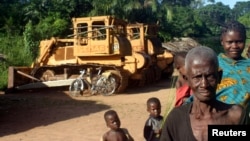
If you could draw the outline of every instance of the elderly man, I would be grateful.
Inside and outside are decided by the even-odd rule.
[[[207,47],[199,46],[201,47],[196,47],[190,50],[187,55],[185,61],[186,79],[189,86],[192,89],[194,98],[193,102],[183,105],[179,107],[175,107],[168,115],[163,127],[162,135],[160,141],[208,141],[208,125],[232,125],[247,124],[249,120],[246,115],[246,111],[242,106],[234,104],[227,104],[219,101],[215,98],[217,85],[220,81],[221,73],[218,68],[219,68],[218,62],[217,55],[213,50]]]

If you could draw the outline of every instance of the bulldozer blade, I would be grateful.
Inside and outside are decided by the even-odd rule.
[[[57,80],[53,81],[39,82],[31,83],[19,86],[14,87],[18,90],[32,89],[41,88],[55,87],[66,86],[70,86],[70,85],[74,79],[69,79],[65,80]]]
[[[30,83],[33,81],[40,81],[40,80],[30,75],[29,75],[32,69],[33,68],[27,67],[18,67],[10,66],[8,69],[8,89],[11,89],[16,87],[16,86],[25,84]]]

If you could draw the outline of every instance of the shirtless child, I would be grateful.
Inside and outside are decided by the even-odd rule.
[[[104,117],[107,127],[111,129],[105,133],[102,137],[100,141],[134,141],[134,140],[128,132],[128,130],[124,128],[120,128],[121,123],[119,118],[117,112],[113,110],[109,110],[105,112]]]

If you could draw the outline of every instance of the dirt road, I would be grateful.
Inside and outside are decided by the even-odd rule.
[[[162,114],[163,116],[172,105],[175,97],[175,89],[171,88],[171,80],[162,80],[161,82],[141,88],[128,89],[125,93],[112,96],[105,96],[99,95],[87,97],[73,97],[69,96],[67,89],[57,89],[37,90],[30,92],[21,92],[17,94],[0,95],[0,140],[3,141],[98,141],[104,132],[108,131],[103,118],[103,113],[109,109],[113,109],[117,111],[121,120],[121,126],[128,129],[131,135],[134,137],[135,141],[144,141],[143,134],[143,129],[144,123],[148,117],[148,114],[146,110],[146,102],[149,97],[158,97],[162,103]]]

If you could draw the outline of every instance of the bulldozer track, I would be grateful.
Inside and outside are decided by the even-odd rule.
[[[110,71],[113,75],[117,76],[119,80],[118,82],[118,86],[116,92],[118,94],[124,92],[128,85],[128,75],[126,71],[122,70],[110,70]]]

